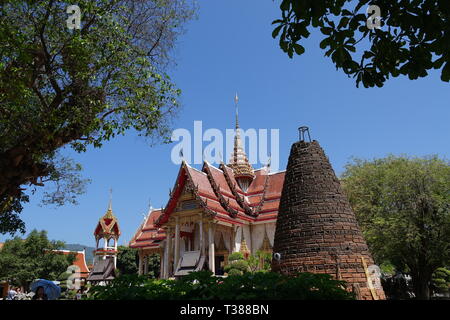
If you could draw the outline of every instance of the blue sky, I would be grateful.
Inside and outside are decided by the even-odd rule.
[[[173,128],[185,128],[192,131],[194,120],[203,120],[203,129],[216,128],[224,131],[234,126],[234,93],[239,92],[239,115],[241,128],[280,128],[280,170],[285,168],[291,144],[297,140],[297,127],[308,124],[313,139],[317,139],[325,150],[336,172],[341,173],[346,162],[353,156],[364,158],[381,157],[391,153],[422,156],[434,153],[449,159],[450,153],[450,92],[448,83],[441,82],[438,73],[434,72],[427,78],[413,81],[403,78],[390,79],[383,88],[356,88],[354,80],[337,71],[319,48],[321,37],[314,33],[305,44],[306,52],[303,56],[290,59],[278,47],[278,42],[271,37],[271,22],[279,16],[278,1],[263,0],[199,0],[199,19],[188,24],[186,33],[180,40],[174,54],[177,65],[170,70],[171,77],[182,91],[181,102],[183,106]],[[105,213],[108,204],[109,188],[113,188],[113,208],[123,232],[118,244],[127,243],[143,220],[143,213],[147,212],[149,200],[155,208],[165,205],[179,168],[171,162],[170,154],[173,145],[159,145],[151,148],[146,141],[131,133],[107,143],[100,149],[89,149],[85,154],[76,154],[70,151],[64,152],[83,165],[85,177],[92,179],[86,193],[79,198],[79,206],[68,205],[57,208],[39,206],[39,191],[25,207],[22,214],[28,232],[34,228],[47,230],[50,238],[94,246],[93,231],[99,218]],[[2,235],[0,241],[7,239],[10,235]]]

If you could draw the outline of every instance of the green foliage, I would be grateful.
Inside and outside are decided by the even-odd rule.
[[[47,237],[47,232],[34,230],[24,239],[17,237],[11,240],[6,241],[2,250],[0,250],[0,279],[9,281],[14,284],[27,287],[29,283],[38,278],[53,280],[58,279],[59,275],[66,270],[68,266],[72,264],[75,259],[75,254],[64,255],[50,251],[64,247],[64,242],[58,241],[49,241]]]
[[[401,75],[414,79],[427,76],[430,69],[441,69],[441,79],[446,82],[450,81],[450,56],[449,52],[450,34],[449,24],[450,16],[450,2],[442,0],[401,1],[383,0],[361,0],[357,1],[345,0],[324,0],[320,1],[304,0],[282,0],[280,7],[282,17],[272,22],[276,26],[272,33],[273,38],[279,37],[279,47],[292,58],[294,54],[302,55],[305,50],[301,44],[310,34],[311,28],[318,29],[324,37],[319,46],[325,51],[325,56],[330,57],[337,69],[341,69],[349,76],[356,78],[357,87],[361,82],[366,87],[382,86],[387,79]],[[369,5],[378,5],[381,11],[381,28],[370,30],[367,26],[367,21],[374,11],[366,15]]]
[[[234,252],[230,254],[228,258],[229,261],[233,261],[242,260],[244,259],[244,255],[240,252]]]
[[[138,271],[138,253],[137,249],[129,248],[131,247],[122,246],[118,246],[117,264],[117,268],[119,271],[120,275],[131,274],[136,274]]]
[[[422,298],[428,298],[428,285],[432,274],[437,268],[448,264],[450,259],[450,166],[448,162],[437,157],[415,158],[390,156],[386,158],[367,161],[355,159],[352,163],[348,164],[342,178],[343,185],[372,253],[377,261],[390,261],[398,271],[410,273],[414,282],[416,296]]]
[[[333,280],[331,275],[302,273],[292,277],[270,272],[247,273],[242,275],[229,276],[225,278],[214,277],[210,271],[192,272],[178,280],[150,279],[143,276],[129,275],[116,278],[110,285],[93,287],[90,292],[90,299],[99,300],[130,300],[140,299],[163,300],[280,300],[288,299],[295,300],[347,300],[355,298],[352,294],[343,289],[345,282]]]
[[[123,275],[128,275],[137,274],[139,269],[139,264],[138,250],[136,249],[125,246],[118,246],[117,267],[118,274]],[[152,254],[147,257],[148,272],[145,277],[155,278],[159,276],[160,268],[160,258],[158,254]]]
[[[81,9],[82,21],[80,30],[69,30],[66,25],[66,7],[72,3],[56,0],[28,1],[24,0],[7,0],[0,2],[0,177],[0,232],[24,231],[24,225],[18,216],[22,208],[21,203],[28,200],[23,190],[28,186],[42,186],[49,181],[59,181],[55,192],[49,192],[43,201],[58,204],[75,201],[73,197],[83,191],[77,174],[81,168],[71,162],[58,159],[57,151],[65,146],[71,146],[75,151],[83,152],[90,146],[99,147],[106,141],[131,129],[140,135],[156,141],[169,142],[171,120],[177,111],[179,91],[164,70],[171,64],[170,53],[186,22],[192,18],[196,9],[191,1],[173,0],[166,1],[154,0],[145,1],[123,0],[80,0],[76,3]]]
[[[248,263],[250,271],[251,272],[266,272],[271,270],[272,253],[265,252],[258,250],[255,255],[250,255],[248,258]]]
[[[270,271],[271,267],[271,254],[258,250],[255,255],[250,255],[246,260],[241,252],[234,252],[229,255],[228,259],[229,263],[224,267],[224,271],[228,273],[228,275],[242,275],[248,272],[254,273],[255,272],[265,272]]]
[[[380,266],[381,273],[386,276],[391,276],[395,275],[395,266],[389,262],[385,261],[386,262],[381,263]]]
[[[224,266],[224,271],[229,275],[242,275],[250,270],[249,267],[248,261],[244,259],[244,255],[240,252],[234,252],[229,255],[228,260],[228,264]]]
[[[433,273],[432,278],[432,286],[435,291],[442,293],[448,293],[450,290],[450,270],[445,268],[439,268]]]

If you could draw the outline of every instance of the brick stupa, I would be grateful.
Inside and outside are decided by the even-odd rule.
[[[275,235],[273,252],[275,253],[271,268],[275,271],[291,275],[300,272],[325,273],[330,274],[337,279],[347,281],[347,290],[355,292],[357,299],[370,300],[386,299],[379,282],[379,277],[369,271],[374,263],[348,200],[327,157],[317,141],[307,142],[302,139],[292,145],[282,192]]]

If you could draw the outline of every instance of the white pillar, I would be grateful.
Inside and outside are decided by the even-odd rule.
[[[141,275],[143,274],[143,261],[142,254],[143,253],[139,252],[139,265],[138,263],[139,267],[138,274]]]
[[[170,264],[170,259],[173,255],[172,240],[172,229],[170,226],[168,229],[167,241],[168,249],[168,261],[167,266],[168,272],[167,277],[170,277],[171,273],[170,271],[170,267],[169,262]]]
[[[105,236],[104,241],[104,245],[103,249],[106,251],[107,250],[108,240]],[[106,252],[104,252],[103,256],[103,260],[106,260]]]
[[[211,221],[209,224],[208,236],[209,235],[209,268],[215,275],[215,257],[214,238],[214,231],[213,224]]]
[[[149,258],[147,254],[144,258],[144,274],[148,274],[148,260]]]
[[[175,240],[174,259],[174,267],[173,269],[175,273],[178,263],[178,262],[180,255],[180,232],[179,217],[176,217],[175,219],[176,223],[175,230]]]
[[[160,271],[159,278],[164,278],[164,251],[162,250],[160,250]]]
[[[169,252],[168,237],[167,235],[166,240],[164,250],[163,270],[164,270],[163,273],[162,278],[166,279],[168,278],[168,274],[169,270],[168,270]]]
[[[203,223],[202,214],[200,213],[199,230],[199,237],[200,235],[199,242],[199,249],[201,253],[199,254],[202,256],[204,255],[203,236]]]

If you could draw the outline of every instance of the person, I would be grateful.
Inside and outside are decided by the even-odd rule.
[[[79,288],[75,296],[76,301],[77,300],[81,300],[82,296],[82,290],[80,289]]]
[[[36,291],[35,295],[33,296],[33,300],[47,300],[47,295],[45,293],[44,287],[40,286],[39,286]]]
[[[11,287],[9,291],[8,290],[8,294],[6,300],[14,300],[15,296],[17,295],[17,291],[14,289],[16,289],[15,287]]]

